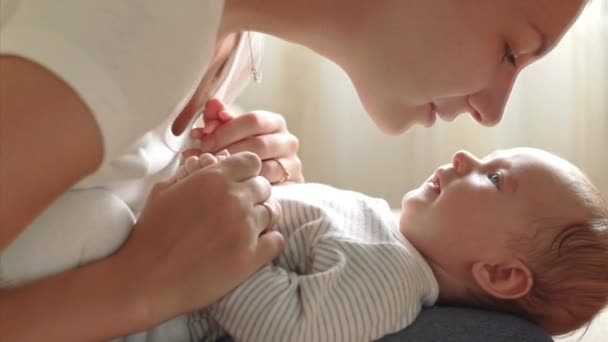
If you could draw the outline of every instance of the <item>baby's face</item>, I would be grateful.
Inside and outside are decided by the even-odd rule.
[[[577,202],[571,186],[573,180],[583,176],[576,168],[566,161],[549,153],[534,149],[520,148],[497,152],[480,159],[466,152],[458,152],[451,163],[441,167],[421,186],[405,195],[400,222],[401,232],[430,262],[452,272],[467,272],[467,268],[476,261],[492,261],[512,257],[514,252],[507,247],[517,239],[534,237],[533,221],[538,218],[579,217],[583,210]]]

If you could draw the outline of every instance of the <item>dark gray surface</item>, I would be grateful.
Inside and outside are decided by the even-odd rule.
[[[397,333],[382,338],[379,342],[553,342],[552,337],[535,325],[521,318],[501,313],[458,307],[439,306],[423,310],[414,323],[407,328]],[[229,337],[224,337],[220,342],[233,342]]]
[[[552,337],[535,325],[523,319],[509,315],[500,313],[457,307],[446,307],[434,307],[423,311],[412,325],[398,333],[381,338],[380,342],[553,342]]]

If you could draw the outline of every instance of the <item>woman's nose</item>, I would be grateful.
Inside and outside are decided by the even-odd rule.
[[[503,70],[499,71],[495,77],[486,88],[478,92],[467,97],[467,103],[471,110],[471,115],[481,124],[485,126],[494,126],[500,122],[503,116],[507,101],[510,95],[514,82],[518,74],[518,70],[513,70],[511,66],[505,65]]]
[[[461,175],[465,175],[469,173],[478,162],[477,158],[470,153],[466,151],[459,151],[453,155],[452,164],[457,174]]]
[[[482,105],[470,105],[471,109],[471,116],[479,123],[484,126],[491,127],[497,125],[501,120],[503,116],[504,109],[506,101],[506,97],[501,100],[494,100],[488,101],[489,103]]]

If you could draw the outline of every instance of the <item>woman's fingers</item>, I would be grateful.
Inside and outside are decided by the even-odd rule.
[[[284,118],[278,114],[267,112],[258,111],[245,114],[235,118],[229,122],[223,124],[218,127],[211,133],[202,137],[200,147],[202,151],[214,153],[248,137],[268,134],[282,131],[286,131],[286,124]]]
[[[201,132],[200,138],[213,132],[223,123],[219,120],[212,120],[214,121],[206,122],[204,127],[200,128],[200,134]],[[191,137],[192,135],[194,133],[191,133]]]
[[[262,168],[259,175],[269,180],[270,183],[274,185],[282,184],[288,182],[302,183],[304,181],[302,169],[302,164],[300,160],[297,156],[288,159],[280,158],[263,160],[262,164]]]
[[[299,147],[299,143],[296,137],[288,132],[279,133],[252,137],[245,139],[227,147],[227,150],[233,153],[238,153],[244,151],[249,151],[257,154],[263,161],[260,175],[265,177],[273,184],[279,184],[287,181],[298,182],[303,182],[302,166],[297,154]]]
[[[260,203],[256,204],[255,209],[256,217],[258,224],[258,235],[263,234],[273,229],[275,225],[279,222],[281,215],[279,204],[275,201],[271,199],[268,199]]]
[[[273,157],[262,160],[259,175],[267,179],[270,183],[275,185],[287,182],[293,182],[300,183],[304,182],[301,160],[298,157],[296,153],[289,157]],[[214,155],[207,153],[202,153],[198,159],[199,167],[202,168],[211,165],[228,157],[231,153],[226,150],[223,150]],[[185,168],[187,161],[195,158],[201,152],[192,150],[190,157],[186,158],[184,164],[178,170],[175,176],[179,181],[188,175],[193,172],[193,167]]]
[[[284,248],[285,241],[283,235],[277,231],[271,230],[259,236],[257,243],[258,246],[256,256],[256,264],[263,265],[280,255]]]
[[[263,160],[273,158],[288,158],[291,156],[296,155],[299,148],[299,141],[294,135],[288,132],[280,132],[278,133],[254,136],[251,136],[227,146],[226,149],[231,153],[236,153],[245,151],[249,151],[255,153]]]
[[[256,176],[243,181],[239,182],[239,187],[236,191],[240,192],[245,197],[241,200],[246,201],[247,205],[253,206],[257,204],[260,204],[268,200],[270,197],[272,190],[271,186],[268,180],[260,176]],[[267,226],[268,224],[267,220],[264,225],[260,225],[261,229]],[[256,214],[256,219],[265,218]],[[256,220],[256,222],[261,222],[260,220]]]
[[[282,235],[271,229],[279,214],[278,206],[270,199],[271,187],[267,179],[257,176],[261,162],[253,153],[238,153],[217,161],[216,157],[206,154],[186,160],[182,168],[187,172],[193,171],[180,182],[159,186],[157,191],[153,191],[130,237],[117,256],[131,265],[130,273],[137,283],[143,284],[141,292],[153,302],[148,305],[156,310],[151,315],[161,317],[173,316],[205,306],[215,301],[281,252],[284,242]]]
[[[260,174],[266,178],[273,184],[279,184],[290,181],[295,182],[303,182],[301,162],[297,155],[299,147],[299,140],[287,130],[286,123],[283,117],[279,114],[263,111],[251,112],[232,119],[231,115],[226,112],[223,104],[217,100],[210,100],[205,110],[206,127],[202,129],[194,129],[190,136],[200,141],[200,148],[190,149],[182,154],[187,158],[205,152],[214,153],[219,160],[226,159],[224,155],[216,151],[225,150],[229,153],[236,154],[244,151],[255,153],[262,160]],[[227,118],[231,120],[223,122]]]
[[[233,154],[221,161],[220,165],[224,171],[225,174],[231,179],[235,181],[241,181],[258,175],[261,168],[261,160],[256,154],[249,152],[240,152],[242,153]]]

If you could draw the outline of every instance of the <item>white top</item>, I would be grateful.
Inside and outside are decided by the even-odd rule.
[[[175,118],[188,101],[203,75],[211,58],[224,1],[181,0],[177,3],[163,0],[96,1],[84,0],[0,0],[0,54],[19,55],[43,65],[68,83],[82,98],[91,110],[102,132],[105,153],[102,167],[59,198],[26,229],[0,256],[0,287],[18,284],[70,268],[113,252],[126,238],[153,184],[173,173],[177,167],[179,154],[187,139],[190,127],[179,136],[174,136],[170,128]],[[251,79],[251,60],[246,35],[241,34],[239,45],[220,75],[217,87],[210,94],[229,103]],[[255,65],[261,61],[262,34],[251,34]]]
[[[113,160],[138,138],[158,125],[169,117],[175,117],[190,99],[211,59],[224,1],[181,0],[178,4],[163,0],[95,1],[83,0],[1,0],[2,19],[0,29],[1,42],[0,53],[23,56],[42,65],[59,76],[77,92],[93,113],[102,133],[106,161]]]
[[[392,212],[385,201],[354,192],[341,190],[318,184],[302,184],[274,188],[273,197],[280,203],[283,214],[276,228],[286,237],[286,250],[273,263],[264,267],[252,277],[207,310],[191,314],[187,319],[191,340],[214,341],[226,331],[237,341],[246,342],[316,341],[321,342],[368,342],[401,330],[413,322],[423,307],[433,305],[438,298],[438,284],[428,264],[412,245],[401,234]]]
[[[178,4],[162,0],[99,1],[65,0],[0,0],[0,38],[0,53],[18,55],[39,63],[56,74],[71,86],[89,107],[98,123],[103,138],[104,162],[99,170],[78,184],[76,188],[101,187],[109,189],[123,200],[135,212],[140,210],[152,184],[175,171],[177,151],[181,151],[190,129],[175,137],[170,129],[171,124],[187,103],[198,85],[212,57],[224,1],[180,0]],[[225,68],[221,84],[212,94],[228,102],[243,88],[248,78],[241,78],[250,68],[250,59],[242,38],[236,57],[229,61],[231,67]],[[260,58],[261,35],[253,35],[256,64]]]

